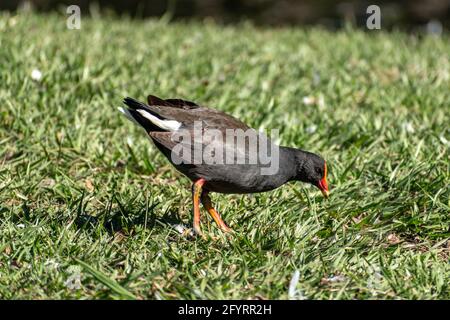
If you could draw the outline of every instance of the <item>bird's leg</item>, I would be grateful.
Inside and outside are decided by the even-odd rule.
[[[202,193],[202,187],[206,181],[204,180],[206,179],[200,179],[196,181],[195,181],[192,186],[193,208],[194,213],[193,224],[194,231],[199,235],[203,235],[202,234],[200,227],[200,197]]]
[[[203,205],[223,232],[228,232],[232,231],[221,218],[218,212],[214,209],[212,205],[211,200],[208,194],[208,191],[203,191],[201,195],[201,201]]]

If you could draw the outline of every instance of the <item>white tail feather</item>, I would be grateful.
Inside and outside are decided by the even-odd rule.
[[[160,119],[157,117],[142,109],[137,109],[136,111],[138,112],[144,117],[160,128],[164,130],[170,131],[174,131],[178,130],[181,126],[182,125],[180,122],[173,120],[164,120]]]

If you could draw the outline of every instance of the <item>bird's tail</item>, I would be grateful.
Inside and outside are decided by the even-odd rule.
[[[142,110],[148,111],[147,105],[130,97],[126,97],[122,102],[128,107],[124,108],[120,107],[118,109],[131,121],[135,123],[144,128],[146,132],[159,131],[164,131],[142,114]]]

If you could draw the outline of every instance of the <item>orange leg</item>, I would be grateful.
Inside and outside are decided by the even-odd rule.
[[[195,232],[199,235],[203,235],[202,234],[200,227],[200,197],[202,193],[202,187],[206,181],[205,179],[198,179],[192,186],[192,195],[193,199],[194,215],[193,227]]]
[[[203,191],[201,195],[201,201],[204,206],[209,213],[220,228],[223,232],[228,232],[232,231],[221,218],[219,214],[212,206],[211,200],[209,196],[207,191]]]

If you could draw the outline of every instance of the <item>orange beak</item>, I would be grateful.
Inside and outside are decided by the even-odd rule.
[[[323,178],[319,181],[318,186],[318,187],[321,191],[324,197],[327,198],[329,197],[329,190],[326,178],[327,176],[327,167],[325,162],[324,169],[324,174]]]

